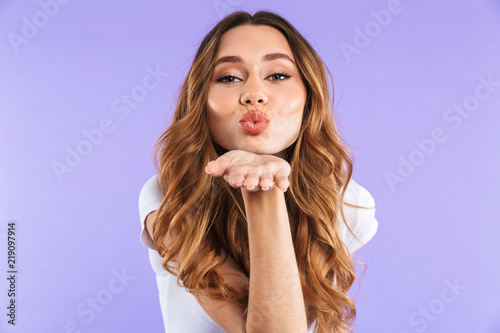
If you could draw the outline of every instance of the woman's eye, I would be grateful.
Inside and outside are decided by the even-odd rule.
[[[215,80],[218,82],[229,83],[235,83],[234,79],[238,80],[235,76],[231,75],[225,75],[223,76],[222,76]],[[232,79],[232,81],[226,81],[230,79]]]
[[[286,78],[290,78],[291,76],[287,74],[280,72],[279,73],[275,73],[268,77],[275,78],[277,79],[272,79],[272,81],[282,81],[286,79]],[[280,79],[280,77],[285,77],[282,79]]]
[[[235,81],[237,80],[241,80],[236,77],[232,75],[223,75],[216,79],[217,82],[227,83],[228,84],[233,84],[239,81]],[[267,78],[271,78],[271,81],[283,81],[286,79],[291,77],[291,76],[285,73],[281,72],[276,72],[278,73],[274,73]]]

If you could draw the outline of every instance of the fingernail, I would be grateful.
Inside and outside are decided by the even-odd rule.
[[[247,187],[248,190],[252,190],[255,189],[255,186],[254,186],[250,188]]]
[[[263,187],[262,190],[264,191],[266,191],[270,188],[268,187]]]
[[[205,171],[206,173],[210,175],[212,175],[210,172],[209,173],[206,166]]]

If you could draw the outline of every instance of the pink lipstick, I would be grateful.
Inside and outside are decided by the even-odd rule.
[[[259,111],[251,111],[247,113],[240,118],[239,122],[242,127],[247,133],[252,134],[259,134],[265,130],[270,124],[270,120],[268,116],[263,113]]]

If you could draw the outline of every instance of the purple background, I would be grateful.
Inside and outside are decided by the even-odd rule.
[[[336,113],[342,135],[355,151],[354,178],[372,193],[377,203],[378,234],[356,254],[357,259],[368,264],[368,270],[350,292],[357,302],[356,332],[500,332],[500,269],[498,263],[500,224],[499,166],[500,56],[500,5],[498,1],[401,1],[397,7],[394,1],[253,1],[231,0],[203,1],[71,1],[54,8],[54,1],[0,1],[0,287],[0,332],[70,332],[73,324],[76,332],[161,332],[163,328],[155,277],[149,263],[147,249],[139,241],[138,194],[144,182],[156,172],[150,159],[154,143],[170,121],[176,95],[201,39],[219,19],[240,7],[251,12],[266,8],[284,15],[310,42],[334,74]],[[17,223],[17,326],[7,325],[6,234],[9,220]],[[87,154],[58,178],[52,164],[66,164],[67,152],[78,148]],[[157,87],[140,96],[148,68],[169,74],[159,78]],[[101,124],[107,132],[92,145],[84,132],[95,133]],[[140,101],[128,108],[120,99],[122,94],[134,94]],[[380,24],[375,17],[389,8],[394,12]],[[90,309],[89,300],[100,296],[100,311]],[[124,271],[129,279],[119,284],[114,276]],[[490,78],[495,84],[486,87],[481,81]],[[350,56],[342,48],[358,47]],[[453,107],[469,110],[461,116]],[[452,284],[459,284],[462,289],[450,290]],[[20,45],[11,40],[25,38]],[[388,177],[400,177],[392,184]]]

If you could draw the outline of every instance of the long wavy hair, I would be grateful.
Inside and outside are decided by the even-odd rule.
[[[307,98],[298,139],[285,151],[285,158],[291,167],[288,192],[284,192],[306,309],[308,328],[316,320],[316,332],[352,332],[351,328],[356,312],[354,301],[346,294],[356,278],[353,261],[338,233],[338,223],[344,223],[354,236],[344,216],[343,204],[364,208],[344,202],[344,195],[352,173],[353,164],[352,153],[339,134],[333,116],[333,97],[331,102],[325,67],[333,81],[330,71],[309,43],[287,20],[272,12],[258,11],[253,16],[246,12],[241,11],[230,14],[217,24],[203,39],[180,91],[171,124],[154,144],[153,161],[158,174],[160,188],[164,197],[154,223],[153,240],[161,257],[163,268],[177,277],[177,284],[196,296],[202,294],[212,298],[236,303],[245,308],[244,317],[246,318],[248,307],[248,293],[243,297],[226,284],[215,268],[221,259],[221,248],[234,257],[249,277],[249,249],[246,214],[240,189],[229,186],[221,177],[215,178],[204,172],[205,165],[228,151],[212,141],[208,127],[206,105],[208,87],[221,37],[230,29],[244,25],[265,25],[277,29],[286,37],[307,90]],[[176,236],[167,249],[164,242],[169,231]],[[176,266],[171,265],[175,257]]]

